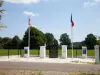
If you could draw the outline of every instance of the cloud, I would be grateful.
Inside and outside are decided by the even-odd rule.
[[[100,1],[100,0],[88,0],[84,2],[84,7],[91,6],[93,6],[99,3]]]
[[[19,4],[25,4],[38,3],[42,1],[45,2],[54,1],[52,2],[57,1],[59,0],[3,0],[6,2]]]
[[[40,16],[38,15],[40,14],[31,12],[25,11],[24,11],[23,14],[30,16]]]
[[[21,4],[28,4],[35,3],[39,3],[41,1],[39,0],[4,0],[4,1],[12,3]]]

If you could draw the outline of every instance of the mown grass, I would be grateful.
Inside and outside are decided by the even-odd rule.
[[[0,56],[7,56],[8,54],[8,49],[0,49]],[[18,55],[18,49],[10,49],[9,51],[9,55]],[[75,50],[74,48],[73,52],[74,56],[78,55],[76,56],[81,56],[82,54],[82,50],[81,49],[77,49],[77,55],[76,52],[76,48]],[[31,51],[30,49],[30,54],[33,55],[39,55],[40,51],[41,50],[32,49]],[[90,56],[94,56],[95,55],[95,51],[93,50],[87,50],[87,55]],[[71,48],[70,50],[69,48],[67,54],[69,56],[71,56],[72,52]],[[58,52],[59,56],[60,55],[62,54],[62,50],[59,49]],[[48,55],[49,54],[49,50],[46,50],[46,54]],[[22,56],[24,54],[24,50],[21,50]],[[20,51],[19,52],[20,54]]]

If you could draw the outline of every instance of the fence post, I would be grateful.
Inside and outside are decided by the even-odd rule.
[[[76,59],[77,57],[77,48],[76,50]]]
[[[20,58],[22,55],[21,49],[20,48]]]
[[[8,60],[9,58],[9,48],[8,50]]]
[[[19,48],[18,50],[18,58],[19,56]]]
[[[39,48],[38,50],[38,58],[39,56]]]

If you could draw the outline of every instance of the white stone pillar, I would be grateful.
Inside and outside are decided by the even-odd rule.
[[[67,58],[67,45],[62,45],[62,58],[65,59]]]
[[[95,45],[94,48],[95,46],[95,59],[96,63],[100,63],[100,57],[99,54],[100,56],[99,52],[100,54],[99,49],[99,45]]]
[[[46,50],[45,46],[40,46],[40,58],[45,58],[46,56]]]
[[[29,51],[29,47],[24,47],[24,56],[25,58],[29,58],[30,54]]]
[[[82,47],[82,56],[83,58],[87,58],[87,47],[83,46]]]

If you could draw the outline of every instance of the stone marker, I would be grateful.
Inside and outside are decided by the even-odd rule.
[[[25,58],[29,58],[30,54],[29,51],[29,47],[24,47],[24,56]]]
[[[62,45],[62,58],[65,59],[67,58],[67,45]]]
[[[100,54],[99,45],[95,45],[94,47],[95,49],[95,59],[96,63],[100,63]]]
[[[87,47],[83,46],[82,47],[82,56],[83,58],[87,58]]]
[[[58,58],[58,46],[54,44],[53,43],[50,47],[49,52],[49,58]]]
[[[40,46],[40,58],[45,58],[46,56],[46,50],[45,46]]]

